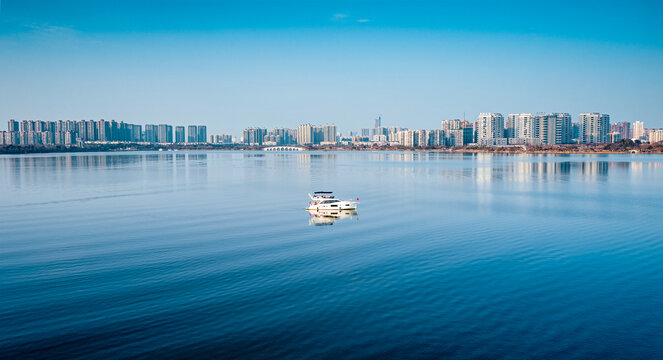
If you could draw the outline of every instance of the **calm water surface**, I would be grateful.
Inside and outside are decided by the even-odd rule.
[[[0,358],[277,358],[404,358],[655,358],[663,355],[663,157],[654,155],[566,156],[357,152],[274,153],[244,152],[135,152],[119,153],[0,156]],[[338,219],[314,216],[305,211],[308,191],[332,190],[343,198],[360,198],[359,213]]]

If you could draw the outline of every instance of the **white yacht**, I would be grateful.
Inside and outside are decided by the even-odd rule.
[[[305,210],[356,210],[359,202],[357,197],[357,201],[351,200],[339,200],[335,198],[332,192],[326,191],[318,191],[311,195],[310,193],[308,194],[311,199],[308,206]]]

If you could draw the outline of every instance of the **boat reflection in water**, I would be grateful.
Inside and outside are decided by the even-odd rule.
[[[319,226],[326,225],[333,225],[335,221],[342,220],[358,220],[358,212],[355,210],[308,210],[310,218],[309,219],[309,225]]]

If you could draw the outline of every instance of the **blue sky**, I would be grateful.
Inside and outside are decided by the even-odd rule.
[[[112,119],[135,123],[208,124],[211,132],[239,134],[245,126],[294,127],[301,123],[335,123],[342,132],[371,126],[373,118],[382,113],[383,124],[419,128],[437,128],[443,118],[475,118],[479,112],[570,112],[576,120],[578,112],[596,111],[610,114],[613,122],[643,120],[647,127],[663,127],[659,107],[663,93],[663,4],[652,1],[563,1],[549,2],[517,1],[219,1],[164,1],[0,0],[0,119]]]

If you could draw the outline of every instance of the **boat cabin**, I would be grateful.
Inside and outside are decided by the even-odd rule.
[[[327,191],[317,191],[313,193],[313,197],[317,199],[334,199],[333,192]]]

